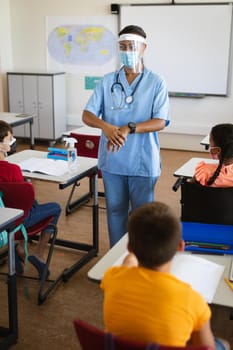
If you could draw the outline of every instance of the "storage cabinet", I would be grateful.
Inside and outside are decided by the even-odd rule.
[[[62,134],[66,128],[66,100],[65,77],[65,73],[31,73],[9,72],[7,74],[9,101],[9,111],[15,113],[26,113],[35,115],[34,122],[34,126],[35,138],[40,139],[56,140],[62,136]],[[21,137],[29,137],[29,132],[28,125],[25,125],[14,128],[14,135]]]

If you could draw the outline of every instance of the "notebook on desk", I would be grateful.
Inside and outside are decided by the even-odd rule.
[[[32,157],[27,159],[20,162],[19,165],[22,171],[31,172],[35,172],[49,175],[54,176],[61,176],[68,172],[69,171],[67,162],[63,160],[48,159],[44,158],[43,158]]]
[[[212,302],[217,288],[225,268],[225,266],[215,263],[200,257],[189,254],[181,253],[177,253],[174,258],[172,264],[171,273],[175,275],[179,279],[191,285],[193,289],[200,293],[207,302],[210,303]],[[120,266],[128,253],[126,250],[113,264],[113,266]]]

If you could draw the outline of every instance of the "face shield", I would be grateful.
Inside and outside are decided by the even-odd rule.
[[[142,72],[143,67],[142,62],[143,53],[146,46],[146,39],[139,35],[133,34],[123,34],[119,37],[118,41],[119,45],[119,57],[121,64],[125,66],[131,70],[135,73],[139,73]]]

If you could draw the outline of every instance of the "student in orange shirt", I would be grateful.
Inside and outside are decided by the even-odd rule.
[[[219,164],[213,164],[207,163],[203,161],[198,164],[196,168],[193,181],[199,182],[202,186],[223,187],[233,187],[233,124],[229,123],[215,125],[212,129],[210,135],[210,145],[209,147],[210,153],[213,159],[219,159]]]
[[[190,285],[178,279],[170,273],[172,259],[178,250],[183,250],[184,244],[181,238],[181,226],[179,220],[167,205],[160,202],[153,202],[144,205],[134,211],[129,217],[128,228],[129,239],[128,246],[129,254],[124,261],[122,266],[115,266],[107,270],[101,283],[101,287],[104,292],[104,320],[105,330],[125,339],[146,343],[158,343],[169,346],[186,346],[189,342],[193,345],[200,346],[209,346],[216,350],[230,350],[228,342],[213,337],[210,325],[211,312],[208,305],[199,293],[193,290]]]

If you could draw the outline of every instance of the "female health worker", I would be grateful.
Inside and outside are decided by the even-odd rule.
[[[166,83],[162,78],[145,67],[143,63],[143,55],[146,48],[146,34],[142,28],[131,24],[120,31],[118,41],[121,67],[118,71],[106,74],[96,87],[85,107],[82,117],[83,122],[89,126],[102,129],[98,158],[98,165],[102,173],[106,198],[108,226],[110,245],[111,247],[125,234],[129,213],[145,203],[154,201],[154,189],[161,171],[160,150],[157,132],[169,124],[169,103]]]

